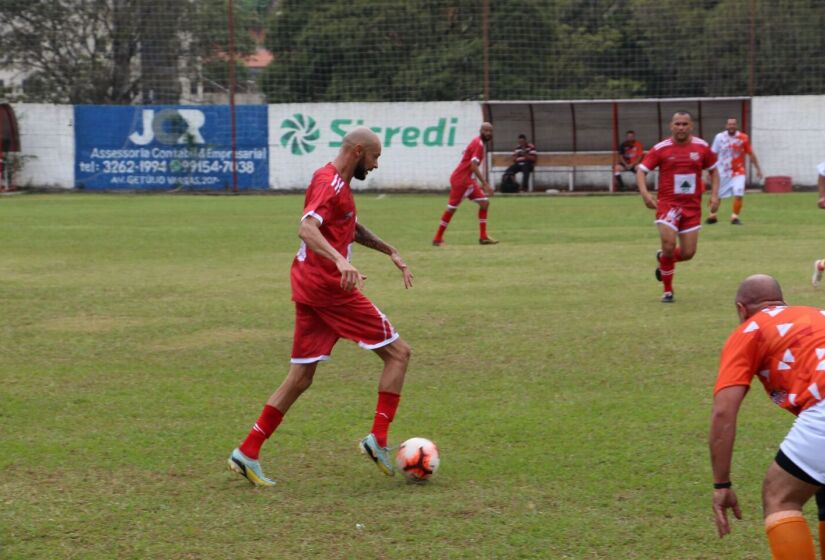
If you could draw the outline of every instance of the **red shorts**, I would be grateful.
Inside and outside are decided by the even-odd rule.
[[[386,317],[372,302],[359,292],[358,297],[346,305],[325,307],[315,307],[295,302],[296,314],[291,363],[311,363],[329,359],[333,347],[340,338],[350,339],[363,348],[372,350],[388,345],[397,339],[398,335]]]
[[[679,233],[686,233],[697,230],[701,228],[701,207],[686,208],[678,204],[667,202],[660,202],[657,207],[655,224],[663,224]]]
[[[473,201],[487,200],[487,196],[476,182],[471,178],[469,182],[465,181],[458,183],[451,181],[451,188],[448,203],[448,207],[453,208],[457,208],[465,197]]]

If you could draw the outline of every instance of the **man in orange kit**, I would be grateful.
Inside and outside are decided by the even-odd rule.
[[[766,532],[774,560],[816,560],[813,539],[802,511],[803,505],[815,494],[819,510],[820,551],[825,554],[825,408],[825,311],[811,307],[786,305],[779,283],[768,275],[753,275],[742,281],[736,295],[735,304],[741,324],[729,337],[722,352],[718,377],[715,387],[709,442],[714,483],[713,508],[718,534],[722,537],[730,532],[727,510],[732,509],[736,517],[741,519],[741,511],[731,481],[731,466],[738,411],[754,377],[758,378],[771,400],[797,417],[766,474],[763,485],[763,509]]]

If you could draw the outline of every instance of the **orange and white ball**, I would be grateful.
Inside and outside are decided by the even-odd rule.
[[[396,465],[399,471],[409,480],[416,482],[424,481],[430,478],[437,472],[440,462],[438,447],[431,441],[425,438],[415,437],[404,441],[400,446],[396,455]]]

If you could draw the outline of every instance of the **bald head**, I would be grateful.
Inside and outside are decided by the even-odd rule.
[[[353,129],[346,134],[343,139],[343,145],[351,148],[357,146],[374,148],[376,147],[380,148],[380,140],[376,133],[367,127],[363,126],[360,126]]]
[[[777,280],[771,276],[762,274],[758,274],[747,277],[740,285],[736,294],[736,306],[740,313],[740,317],[743,321],[762,309],[769,306],[776,305],[785,305],[784,299],[781,288]]]
[[[480,128],[480,135],[484,141],[489,141],[493,136],[493,127],[491,123],[487,122],[483,122]]]
[[[369,172],[378,167],[378,160],[381,154],[382,146],[379,137],[370,129],[362,125],[351,130],[344,137],[338,155],[333,163],[347,182],[353,177],[360,180],[364,180]]]

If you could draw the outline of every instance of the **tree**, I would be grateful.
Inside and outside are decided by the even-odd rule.
[[[26,101],[82,104],[129,103],[139,100],[145,103],[176,103],[180,101],[181,73],[196,80],[204,64],[215,59],[226,59],[228,38],[226,0],[0,0],[0,67],[14,67],[27,70]],[[250,52],[254,45],[249,31],[256,15],[239,1],[235,14],[237,49],[239,53]]]

